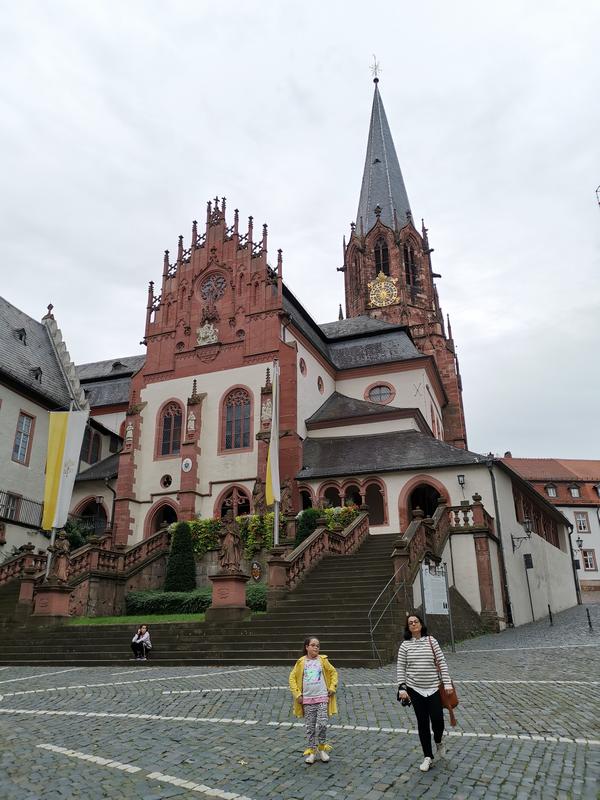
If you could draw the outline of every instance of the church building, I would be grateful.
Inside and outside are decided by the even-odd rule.
[[[449,565],[451,582],[473,608],[497,629],[512,621],[518,624],[575,602],[571,552],[565,518],[506,463],[468,451],[459,366],[449,321],[444,319],[437,292],[427,228],[413,216],[376,78],[357,216],[344,243],[344,260],[345,316],[319,325],[284,281],[282,251],[269,251],[267,225],[257,228],[251,216],[246,223],[218,197],[207,204],[205,221],[192,223],[189,242],[180,236],[175,255],[165,252],[160,283],[149,282],[146,301],[145,354],[79,366],[78,377],[90,403],[92,419],[123,440],[120,452],[106,452],[78,476],[72,510],[96,506],[112,526],[114,542],[127,547],[155,534],[166,522],[197,517],[221,517],[229,508],[237,515],[254,512],[257,482],[264,481],[272,411],[271,366],[277,358],[281,374],[280,433],[280,472],[291,514],[313,505],[368,505],[370,533],[405,533],[416,517],[434,521],[439,504],[455,510],[443,558]],[[525,540],[534,565],[527,576],[517,541]],[[472,524],[479,508],[487,521],[482,527]],[[524,529],[524,520],[534,522],[533,532]]]

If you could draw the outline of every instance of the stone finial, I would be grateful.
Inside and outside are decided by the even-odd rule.
[[[268,367],[267,366],[266,371],[265,387],[271,387],[271,383],[270,368]]]
[[[339,309],[338,320],[340,320],[340,321],[344,319],[341,302],[339,305]]]
[[[478,493],[476,492],[472,497],[472,498],[475,504],[476,503],[481,504],[482,498],[482,496]]]
[[[381,206],[379,204],[375,206],[374,212],[377,219],[379,220],[380,216],[381,216],[382,210]],[[362,223],[362,218],[361,221]]]
[[[54,319],[54,317],[52,313],[54,307],[50,302],[47,307],[47,312],[42,319]]]
[[[413,519],[423,519],[425,515],[423,510],[418,506],[416,506],[412,511],[412,515]]]

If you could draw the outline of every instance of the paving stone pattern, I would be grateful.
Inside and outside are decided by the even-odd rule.
[[[556,616],[553,628],[544,620],[522,628],[465,642],[446,656],[461,699],[458,727],[447,738],[448,757],[425,775],[418,770],[421,754],[412,711],[396,703],[394,665],[376,669],[341,669],[338,717],[333,719],[331,762],[309,766],[303,764],[304,730],[291,715],[287,668],[174,668],[132,664],[130,668],[52,669],[16,667],[0,670],[0,800],[64,800],[70,798],[238,798],[253,800],[299,800],[310,797],[369,800],[412,797],[469,799],[486,798],[597,800],[600,796],[600,605],[590,607],[595,631],[589,632],[583,607]],[[144,714],[157,715],[156,719],[139,719]]]

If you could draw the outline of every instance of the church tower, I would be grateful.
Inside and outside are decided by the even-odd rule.
[[[427,230],[422,221],[420,232],[415,226],[404,182],[376,78],[365,163],[356,222],[351,224],[351,234],[348,243],[344,242],[344,266],[346,316],[351,317],[366,315],[392,323],[406,326],[420,351],[435,358],[448,399],[443,415],[445,440],[458,447],[467,448],[460,373],[449,321],[447,333],[433,278],[440,277],[433,272]]]

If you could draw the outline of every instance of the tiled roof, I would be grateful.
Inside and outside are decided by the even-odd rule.
[[[59,408],[68,408],[70,401],[69,389],[60,367],[45,324],[38,322],[0,296],[0,373],[17,382],[33,393],[46,399],[50,404]],[[39,381],[34,377],[38,368],[41,372]]]
[[[549,481],[553,480],[560,481],[568,480],[591,481],[600,481],[600,461],[594,460],[561,459],[543,458],[520,458],[506,457],[501,460],[530,481]]]
[[[98,480],[111,479],[116,477],[118,473],[119,453],[114,453],[103,459],[77,475],[76,482],[94,481]]]
[[[93,380],[122,377],[134,374],[143,366],[146,356],[142,354],[128,357],[120,357],[96,362],[92,362],[75,366],[80,381],[85,382]]]
[[[83,384],[85,393],[91,407],[97,407],[127,403],[129,399],[129,395],[131,382],[131,377],[126,377],[111,381],[100,381],[87,383]]]
[[[356,417],[376,417],[398,409],[393,406],[380,404],[348,397],[335,391],[312,416],[305,421],[307,425],[318,422],[323,422]]]
[[[340,476],[373,472],[392,472],[410,469],[434,468],[447,466],[485,463],[485,456],[455,447],[418,431],[409,430],[382,434],[348,437],[315,438],[307,437],[303,444],[303,466],[298,475],[298,479]]]
[[[283,308],[306,338],[327,360],[335,369],[346,369],[380,364],[417,358],[427,358],[418,351],[403,327],[362,316],[356,318],[318,325],[285,285],[283,295]]]

